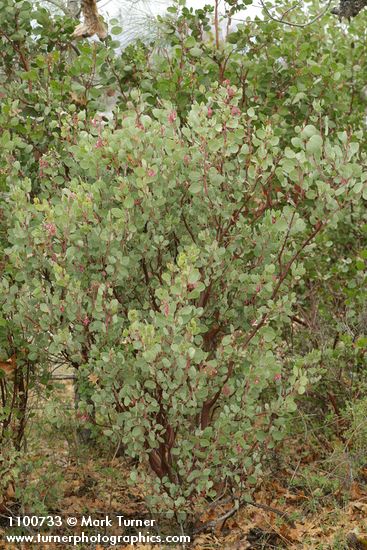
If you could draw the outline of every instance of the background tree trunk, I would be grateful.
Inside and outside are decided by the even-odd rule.
[[[67,11],[70,16],[74,18],[78,18],[80,17],[81,9],[81,4],[80,0],[67,0]]]

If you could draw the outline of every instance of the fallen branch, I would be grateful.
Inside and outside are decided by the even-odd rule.
[[[224,524],[228,519],[232,517],[243,507],[249,505],[275,514],[285,520],[289,525],[294,526],[294,521],[286,513],[279,510],[270,506],[258,503],[244,499],[244,500],[225,513],[224,515],[214,520],[208,522],[199,527],[192,532],[193,535],[196,535],[204,531],[211,530],[215,528],[218,524],[222,523]]]

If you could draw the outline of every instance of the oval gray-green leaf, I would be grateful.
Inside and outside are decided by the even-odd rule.
[[[306,125],[303,129],[301,133],[301,136],[304,138],[308,138],[314,135],[318,135],[319,133],[317,129],[314,125]]]
[[[319,135],[312,135],[308,141],[306,145],[306,149],[308,153],[314,154],[321,153],[322,148],[323,144],[323,140],[321,136]]]

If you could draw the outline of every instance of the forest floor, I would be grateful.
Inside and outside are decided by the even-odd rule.
[[[257,505],[245,505],[226,521],[218,522],[210,532],[203,532],[195,537],[189,548],[201,549],[256,550],[286,549],[345,550],[349,548],[366,549],[367,543],[363,540],[367,535],[367,468],[359,469],[357,477],[353,481],[350,458],[343,447],[334,446],[334,450],[328,454],[324,449],[299,438],[283,444],[283,449],[278,452],[266,476],[253,494],[253,501]],[[23,490],[23,503],[28,501],[33,513],[37,513],[37,502],[40,511],[45,505],[55,513],[60,510],[69,515],[93,515],[108,511],[108,515],[118,514],[133,518],[150,518],[144,500],[144,487],[127,483],[131,468],[129,460],[93,449],[81,448],[69,433],[63,430],[62,415],[74,414],[69,406],[54,411],[53,422],[47,430],[41,416],[51,414],[46,405],[38,409],[28,443],[29,476]],[[220,507],[206,509],[198,523],[198,527],[226,514],[232,505],[228,503]],[[72,393],[69,389],[60,391],[60,403],[64,406],[72,401]],[[11,550],[41,548],[33,545],[13,546],[0,542],[0,548]],[[16,510],[15,487],[6,504],[7,510]],[[148,550],[159,546],[137,545],[133,548]],[[45,548],[49,550],[68,547],[48,544]],[[347,543],[348,537],[359,541],[357,547]],[[4,532],[4,522],[0,523],[0,540]],[[114,546],[110,548],[132,548],[131,546]],[[0,510],[0,515],[6,515],[6,510]],[[92,546],[97,550],[102,550],[102,546]],[[81,545],[80,549],[89,548]]]

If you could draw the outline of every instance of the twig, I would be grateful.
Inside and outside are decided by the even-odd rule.
[[[219,34],[219,0],[215,0],[215,14],[214,18],[215,28],[215,39],[216,49],[218,50],[220,45]]]
[[[292,526],[294,525],[294,521],[285,513],[277,509],[267,505],[262,504],[247,500],[243,500],[222,516],[214,520],[210,521],[206,523],[194,530],[192,534],[195,535],[207,530],[215,528],[219,523],[223,523],[231,517],[232,517],[243,507],[248,505],[256,507],[275,514],[283,519]]]
[[[331,6],[332,0],[329,0],[327,5],[324,10],[315,17],[310,21],[306,23],[302,24],[288,22],[283,20],[283,18],[290,10],[288,9],[283,15],[281,19],[274,17],[265,5],[264,0],[260,0],[260,3],[267,16],[272,20],[279,23],[290,26],[300,28],[304,28],[314,23],[323,17],[327,12]]]
[[[294,322],[303,326],[307,328],[309,328],[309,326],[305,321],[294,315],[289,318]]]
[[[184,214],[183,210],[181,210],[181,216],[185,226],[193,241],[196,245],[196,240],[194,235],[191,229],[188,224]]]

